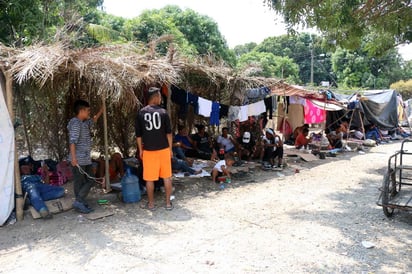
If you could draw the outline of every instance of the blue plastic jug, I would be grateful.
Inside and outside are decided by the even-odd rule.
[[[128,203],[133,203],[137,202],[141,200],[141,194],[139,186],[139,181],[138,177],[132,174],[129,167],[126,169],[126,173],[124,176],[121,181],[122,191],[123,202]]]

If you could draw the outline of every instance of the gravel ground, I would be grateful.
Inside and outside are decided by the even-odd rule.
[[[334,158],[308,163],[290,160],[288,168],[280,174],[274,171],[257,171],[242,180],[235,180],[228,188],[221,190],[206,179],[198,179],[192,182],[179,182],[175,184],[175,209],[169,213],[162,208],[163,193],[156,194],[159,207],[154,213],[139,208],[139,204],[121,204],[113,193],[102,196],[112,201],[110,206],[96,206],[98,211],[111,210],[115,212],[113,216],[94,221],[87,220],[73,211],[63,213],[48,221],[34,220],[27,214],[24,221],[0,228],[0,273],[40,272],[45,273],[170,273],[184,272],[195,273],[356,273],[399,273],[412,272],[412,263],[410,259],[412,253],[411,212],[397,212],[391,220],[384,216],[381,208],[376,205],[388,157],[401,146],[398,142],[372,148],[365,156],[351,151]],[[362,246],[363,241],[371,242],[375,247],[368,249]],[[300,172],[295,174],[297,168]]]

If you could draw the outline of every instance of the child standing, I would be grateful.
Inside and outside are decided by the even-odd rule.
[[[93,174],[92,170],[91,153],[92,142],[91,137],[91,128],[101,115],[103,111],[103,108],[90,120],[90,106],[88,102],[81,100],[77,100],[74,104],[74,110],[75,116],[69,122],[67,128],[68,128],[69,136],[70,154],[69,159],[71,162],[73,173],[73,182],[75,198],[73,205],[74,208],[78,211],[85,214],[92,212],[94,210],[86,203],[86,198],[93,183],[92,178]]]
[[[217,162],[212,171],[212,180],[215,184],[216,182],[216,180],[218,177],[225,176],[230,180],[230,168],[235,162],[234,158],[231,155],[227,154],[226,153],[225,159],[218,162]]]

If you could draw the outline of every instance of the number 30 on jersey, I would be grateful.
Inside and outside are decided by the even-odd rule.
[[[160,113],[158,112],[154,112],[152,113],[144,113],[145,126],[146,130],[150,131],[154,129],[157,130],[161,128],[161,120]]]

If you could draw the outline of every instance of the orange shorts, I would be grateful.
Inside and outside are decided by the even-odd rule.
[[[169,148],[155,151],[151,151],[143,150],[143,179],[146,181],[156,181],[160,178],[166,179],[172,177],[171,156],[171,152]]]

